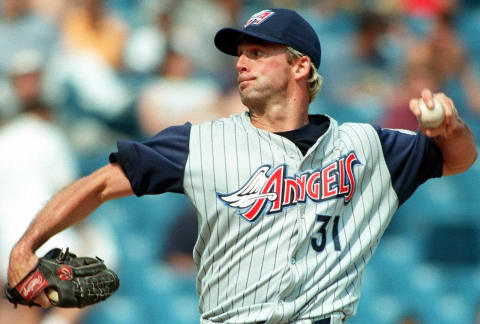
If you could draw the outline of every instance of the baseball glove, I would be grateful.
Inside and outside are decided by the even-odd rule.
[[[119,288],[119,278],[112,270],[108,269],[100,258],[78,257],[74,254],[69,252],[68,247],[64,253],[60,248],[56,248],[49,251],[45,256],[40,258],[35,268],[18,283],[15,287],[11,288],[7,284],[4,289],[7,299],[16,306],[19,304],[31,306],[40,306],[32,301],[45,290],[46,291],[52,305],[60,307],[69,308],[76,307],[80,308],[94,304],[104,300],[113,294]]]

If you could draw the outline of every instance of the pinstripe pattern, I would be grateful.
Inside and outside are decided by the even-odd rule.
[[[198,270],[197,288],[200,299],[199,306],[203,322],[252,323],[262,321],[269,323],[285,323],[332,316],[338,318],[354,315],[359,300],[362,274],[380,239],[398,205],[398,199],[391,185],[390,175],[384,160],[380,142],[374,128],[365,124],[344,124],[340,126],[332,119],[329,130],[317,141],[304,158],[294,143],[282,137],[251,126],[248,113],[192,126],[189,157],[186,166],[184,182],[185,192],[195,206],[199,220],[199,236],[194,251],[194,257]],[[240,210],[231,207],[217,196],[238,191],[261,166],[270,166],[270,170],[286,165],[285,175],[290,178],[325,168],[330,164],[347,156],[352,151],[360,163],[353,166],[357,189],[347,204],[342,197],[317,202],[309,198],[268,215],[269,204],[260,216],[250,222],[240,215]],[[312,248],[312,239],[321,242],[321,225],[327,234],[325,249],[318,251]],[[337,217],[339,251],[330,235],[335,231],[333,217]],[[317,214],[332,218],[324,225],[317,220]]]

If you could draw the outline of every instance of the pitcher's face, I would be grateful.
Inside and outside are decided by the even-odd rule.
[[[286,46],[278,44],[250,39],[246,39],[239,44],[238,49],[238,59],[236,65],[238,76],[237,80],[239,92],[242,102],[248,107],[274,100],[277,97],[284,97],[289,84],[292,78],[292,67],[287,60]]]

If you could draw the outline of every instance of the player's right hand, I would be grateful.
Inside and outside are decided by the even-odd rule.
[[[439,136],[448,137],[452,137],[464,128],[464,124],[459,117],[453,101],[443,93],[437,93],[439,99],[445,111],[445,120],[438,128],[426,128],[419,124],[419,130],[428,137],[435,137]],[[433,107],[433,99],[434,93],[429,89],[423,89],[421,93],[421,98],[415,98],[410,101],[409,106],[411,111],[417,118],[421,115],[421,111],[419,103],[421,99]]]
[[[17,245],[11,251],[8,269],[8,287],[14,287],[37,265],[38,261],[38,257],[32,252],[28,249],[24,249]],[[43,308],[47,308],[51,306],[51,304],[48,298],[43,291],[38,297],[34,299],[34,302],[39,305]]]

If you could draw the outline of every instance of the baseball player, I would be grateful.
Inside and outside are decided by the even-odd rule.
[[[224,28],[215,35],[215,46],[227,54],[237,56],[238,88],[242,102],[249,109],[245,113],[195,125],[187,124],[167,128],[145,142],[118,141],[118,152],[110,154],[110,163],[59,192],[37,216],[11,253],[8,277],[10,285],[15,285],[36,264],[35,250],[54,234],[81,220],[106,201],[124,196],[177,192],[186,194],[195,206],[199,224],[199,234],[194,250],[194,258],[198,271],[197,285],[201,323],[342,323],[355,314],[359,299],[363,272],[393,214],[412,194],[418,186],[428,179],[466,171],[476,159],[477,153],[471,131],[457,114],[452,101],[443,94],[437,94],[445,110],[445,119],[439,127],[427,129],[421,126],[418,133],[380,128],[367,124],[348,123],[340,125],[330,116],[308,114],[309,104],[320,88],[321,80],[317,72],[321,59],[320,41],[312,28],[296,11],[285,9],[267,9],[253,15],[241,29]],[[417,116],[421,115],[419,100],[424,100],[432,108],[433,93],[426,88],[420,98],[411,100],[411,112]],[[43,295],[38,301],[47,306],[48,302]]]

